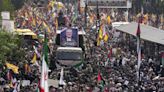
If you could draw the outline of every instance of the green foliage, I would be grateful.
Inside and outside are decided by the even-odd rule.
[[[11,14],[11,19],[13,19],[14,11],[20,9],[24,4],[25,0],[0,0],[0,12],[3,11],[9,11]],[[1,18],[0,17],[0,19],[1,19]]]
[[[25,0],[11,0],[12,3],[15,8],[15,10],[17,10],[21,8],[22,8],[22,7],[24,4]]]
[[[17,63],[21,61],[23,61],[25,55],[25,51],[21,48],[21,42],[22,42],[19,37],[18,35],[15,35],[11,33],[5,32],[7,31],[0,30],[0,64],[2,64],[6,62],[4,61],[8,61],[12,62]]]
[[[14,12],[14,8],[15,9],[12,3],[11,4],[11,0],[0,0],[0,12],[4,11],[8,11],[12,14],[9,15],[11,15],[11,19],[13,19],[13,16],[12,16]],[[0,19],[1,19],[1,18],[0,17]]]
[[[0,0],[0,11],[10,11],[12,14],[14,11],[14,7],[12,3],[11,4],[11,0]]]
[[[132,8],[135,13],[140,13],[141,11],[141,7],[142,5],[144,9],[144,13],[157,14],[163,14],[164,12],[164,0],[163,1],[161,0],[133,0],[132,3],[132,5],[133,3]]]

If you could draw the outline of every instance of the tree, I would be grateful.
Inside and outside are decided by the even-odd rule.
[[[24,4],[25,0],[11,0],[11,2],[15,8],[15,10],[17,10],[21,8],[22,8],[22,7]]]
[[[11,33],[9,33],[3,30],[0,30],[0,64],[4,64],[6,61],[14,63],[18,64],[16,63],[23,61],[25,56],[25,52],[24,49],[21,48],[21,42],[22,42],[18,35],[15,35]]]
[[[141,7],[143,7],[144,11],[144,13],[150,13],[159,14],[163,14],[164,12],[164,7],[163,9],[164,5],[164,1],[162,0],[134,0],[132,1],[133,7],[132,8],[134,12],[135,10],[135,13],[140,13],[141,11]]]
[[[0,0],[0,12],[3,11],[7,11],[14,12],[14,7],[12,3],[11,4],[11,0]]]
[[[12,3],[11,4],[11,0],[0,0],[0,12],[4,11],[8,11],[12,14],[9,15],[13,15],[14,11],[14,7]],[[11,16],[11,19],[13,19],[13,16]],[[0,18],[1,20],[1,16]]]
[[[0,12],[3,11],[9,11],[11,13],[15,12],[14,11],[19,9],[23,7],[22,6],[25,4],[23,3],[27,0],[0,0]]]

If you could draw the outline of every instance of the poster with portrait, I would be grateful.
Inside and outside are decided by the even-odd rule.
[[[5,20],[10,20],[10,12],[6,11],[2,11],[1,14],[2,19]]]
[[[2,20],[2,29],[4,29],[10,32],[13,32],[14,30],[14,21],[12,20]]]
[[[65,29],[61,32],[60,37],[60,45],[66,47],[78,47],[79,46],[79,42],[78,37],[79,39],[78,34],[78,29],[70,28],[72,29]]]

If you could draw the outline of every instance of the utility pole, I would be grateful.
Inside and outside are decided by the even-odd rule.
[[[96,24],[96,28],[98,31],[100,24],[100,20],[99,9],[98,4],[98,0],[97,0],[96,4],[97,2],[96,6],[97,12],[97,19]]]
[[[67,0],[67,17],[69,13],[68,9],[69,11],[69,0]]]
[[[89,1],[85,0],[85,26],[87,29],[87,14],[88,6],[88,2]]]

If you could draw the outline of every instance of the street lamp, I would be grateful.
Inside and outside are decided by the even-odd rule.
[[[99,9],[98,4],[98,0],[96,2],[97,15],[96,27],[98,31],[100,24],[100,20]]]
[[[88,4],[88,0],[85,0],[85,27],[87,27],[87,12],[88,6],[87,8]]]

